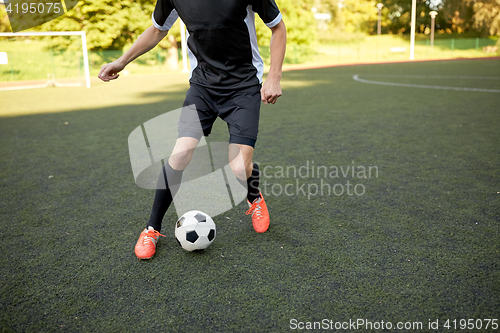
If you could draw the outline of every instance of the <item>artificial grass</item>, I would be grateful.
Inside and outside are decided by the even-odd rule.
[[[112,83],[97,83],[91,88],[63,88],[0,93],[2,103],[0,123],[1,253],[0,326],[4,332],[127,332],[150,331],[179,332],[289,332],[290,320],[342,322],[362,318],[376,322],[421,321],[426,329],[428,320],[440,320],[442,332],[444,320],[498,318],[500,306],[499,239],[500,178],[498,93],[426,89],[369,85],[354,81],[351,75],[358,74],[372,80],[421,84],[423,79],[386,76],[391,75],[455,76],[439,79],[438,85],[500,89],[500,62],[496,60],[451,61],[328,68],[283,73],[284,94],[275,106],[263,106],[255,160],[261,163],[261,170],[276,171],[278,167],[325,166],[378,166],[378,176],[323,178],[328,184],[363,184],[365,195],[291,195],[273,195],[271,190],[291,184],[319,184],[322,178],[278,177],[269,171],[261,180],[270,183],[266,199],[271,213],[271,229],[265,234],[254,233],[244,203],[214,218],[218,228],[216,241],[202,253],[188,253],[178,246],[173,233],[174,211],[170,209],[163,224],[166,238],[161,240],[154,260],[139,262],[132,250],[149,214],[153,192],[135,186],[128,157],[127,137],[133,129],[153,117],[181,106],[186,85],[184,76],[123,77]],[[226,126],[219,119],[211,136],[212,141],[227,141]],[[497,79],[471,79],[464,76],[484,76]]]

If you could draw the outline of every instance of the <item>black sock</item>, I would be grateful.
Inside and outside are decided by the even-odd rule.
[[[252,174],[250,176],[247,180],[248,191],[247,198],[250,203],[252,203],[258,198],[260,198],[260,192],[259,188],[260,182],[260,171],[258,165],[254,163],[253,166]]]
[[[259,186],[260,182],[259,179],[260,175],[260,171],[258,165],[254,163],[253,166],[252,174],[250,176],[246,181],[246,183],[242,180],[236,177],[238,181],[241,185],[245,187],[246,186],[248,191],[247,196],[248,202],[252,203],[256,200],[254,199],[260,198],[260,193]]]
[[[146,227],[152,226],[157,231],[161,230],[162,221],[164,216],[180,186],[183,170],[174,170],[167,162],[163,168],[158,179],[157,187],[153,204],[151,215]]]

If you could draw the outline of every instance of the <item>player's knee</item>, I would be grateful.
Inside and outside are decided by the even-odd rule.
[[[230,165],[232,171],[236,177],[243,180],[248,178],[248,173],[246,165],[242,162],[236,163],[238,162],[233,161]]]
[[[174,154],[172,154],[169,160],[169,165],[170,163],[171,167],[177,170],[181,170],[185,169],[190,162],[192,158],[194,150],[180,150]]]

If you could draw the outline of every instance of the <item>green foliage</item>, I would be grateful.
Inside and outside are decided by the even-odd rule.
[[[485,1],[463,0],[423,1],[417,0],[417,17],[416,24],[417,32],[428,34],[430,33],[431,20],[429,12],[433,10],[439,11],[436,20],[436,29],[438,34],[463,34],[467,37],[472,37],[489,34],[493,35],[500,31],[500,1],[496,0],[483,0]],[[411,6],[411,1],[393,0],[383,0],[384,7],[382,11],[382,23],[383,31],[395,33],[407,33],[409,30]]]
[[[379,1],[385,6],[382,9],[382,17],[381,21],[382,33],[391,33],[395,34],[410,33],[411,16],[411,9],[412,5],[411,1],[391,0],[387,0],[383,1]],[[431,19],[429,12],[437,9],[431,1],[417,1],[416,16],[416,33],[430,33],[429,28],[431,24]]]
[[[345,0],[341,2],[337,0],[320,0],[315,5],[315,10],[319,13],[326,13],[331,15],[331,20],[327,22],[318,24],[319,34],[319,39],[326,42],[341,41],[357,40],[374,30],[374,23],[377,19],[377,12],[376,5],[377,1],[373,0],[365,0],[361,1],[349,0]]]
[[[11,32],[10,27],[10,25],[6,11],[4,6],[0,5],[0,32]]]
[[[154,7],[153,1],[141,1],[131,2],[104,0],[81,0],[75,8],[62,17],[37,27],[36,30],[47,31],[72,31],[76,30],[85,31],[87,35],[87,41],[89,50],[123,49],[131,45],[133,42],[151,23],[150,15]],[[63,44],[62,47],[67,46]]]
[[[95,51],[108,50],[123,50],[129,48],[139,35],[145,31],[151,24],[151,14],[154,9],[156,0],[144,0],[131,2],[104,0],[80,0],[77,6],[66,14],[52,21],[51,21],[30,30],[35,31],[85,31],[87,35],[87,42],[89,50]],[[50,46],[54,48],[64,49],[69,48],[78,48],[79,46],[65,38],[51,38]],[[5,12],[0,12],[0,31],[8,29]],[[171,31],[176,37],[180,34],[178,26]],[[170,46],[169,41],[162,42],[162,46],[166,48]]]
[[[308,45],[313,43],[316,39],[316,31],[314,27],[316,23],[313,15],[311,11],[310,1],[302,0],[278,0],[277,2],[283,15],[284,20],[288,27],[288,33],[287,37],[289,45]]]
[[[487,30],[490,35],[495,35],[500,36],[500,0],[488,0],[484,1],[476,2],[474,6],[475,13],[473,17],[474,19],[474,27],[479,29],[483,29]]]
[[[339,13],[339,21],[343,26],[345,31],[350,33],[361,32],[371,33],[373,30],[373,23],[377,21],[377,10],[376,5],[377,1],[373,0],[355,1],[357,0],[345,0],[343,7]]]
[[[439,11],[437,18],[437,23],[440,29],[449,34],[454,33],[462,33],[470,31],[472,27],[472,17],[474,13],[473,9],[473,5],[472,1],[468,0],[444,0],[442,6]]]
[[[282,13],[284,22],[287,28],[287,43],[289,46],[298,45],[311,45],[317,40],[317,33],[315,28],[316,24],[311,8],[311,1],[303,0],[276,0],[277,3]],[[269,46],[271,36],[271,32],[269,28],[267,28],[261,20],[257,18],[256,21],[256,27],[259,44],[261,46]]]
[[[475,11],[474,20],[474,27],[480,29],[487,30],[490,35],[495,35],[500,36],[500,0],[488,0],[484,1],[475,3],[474,7]],[[500,38],[497,42],[497,47],[500,48]],[[497,54],[500,52],[497,48]]]

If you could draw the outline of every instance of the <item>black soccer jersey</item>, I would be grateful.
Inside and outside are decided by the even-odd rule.
[[[155,27],[164,31],[170,29],[176,21],[179,16],[186,25],[188,32],[187,42],[191,68],[190,83],[207,87],[225,89],[238,89],[262,83],[263,63],[258,50],[255,26],[255,13],[257,13],[268,27],[274,27],[281,21],[282,16],[274,0],[158,0],[152,18]]]

